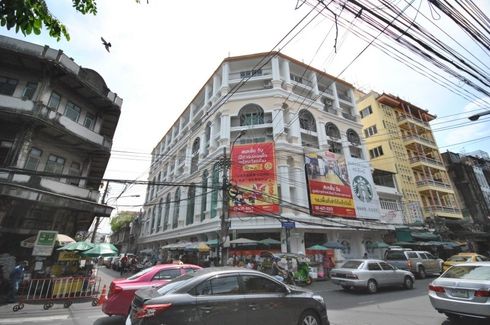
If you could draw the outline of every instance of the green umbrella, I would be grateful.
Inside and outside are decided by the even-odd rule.
[[[86,251],[94,247],[95,246],[94,244],[82,241],[80,242],[76,242],[70,243],[64,246],[57,249],[59,251]]]
[[[324,246],[320,245],[317,244],[307,248],[307,250],[315,250],[324,251],[328,250],[328,248]]]
[[[266,245],[278,245],[282,243],[278,240],[272,239],[273,238],[269,238],[261,240],[258,242]]]
[[[85,256],[93,257],[97,257],[102,256],[104,257],[117,255],[119,252],[117,248],[112,244],[108,243],[99,243],[101,244],[96,244],[93,248],[83,252],[81,254]]]

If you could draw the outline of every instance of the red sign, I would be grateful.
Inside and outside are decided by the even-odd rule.
[[[347,166],[343,155],[339,155],[328,151],[319,153],[310,153],[305,156],[305,167],[308,181],[312,215],[321,216],[338,216],[342,217],[355,218],[356,213],[347,171]]]
[[[273,141],[262,143],[239,145],[235,145],[232,150],[231,157],[231,187],[229,191],[230,203],[230,215],[237,215],[250,214],[257,215],[263,215],[269,213],[280,213],[280,206],[278,200],[278,193],[276,175],[275,150]]]

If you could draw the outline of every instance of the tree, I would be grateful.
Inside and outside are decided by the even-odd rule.
[[[39,35],[44,25],[48,31],[50,36],[59,41],[63,35],[67,40],[70,40],[70,36],[65,25],[60,22],[49,10],[45,0],[0,0],[0,25],[5,27],[9,30],[15,27],[16,32],[21,31],[24,35],[28,35],[32,33]],[[75,10],[83,14],[97,14],[97,6],[95,0],[71,0]]]
[[[110,223],[111,227],[112,232],[116,232],[128,225],[135,219],[138,213],[133,211],[121,211],[117,216],[112,219]]]

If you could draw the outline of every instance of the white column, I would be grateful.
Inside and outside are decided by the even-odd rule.
[[[191,103],[189,107],[189,123],[192,123],[193,122],[193,118],[195,113],[196,105],[193,103]]]
[[[228,115],[223,114],[222,116],[221,114],[221,124],[220,137],[219,141],[222,145],[225,142],[227,142],[230,136],[230,116]]]
[[[200,134],[199,136],[200,140],[199,151],[199,159],[201,160],[205,155],[205,128]]]
[[[334,81],[331,86],[332,92],[333,92],[334,102],[334,107],[337,111],[337,115],[342,117],[342,110],[340,107],[337,90],[336,84]]]
[[[311,75],[311,79],[313,91],[314,96],[319,100],[319,94],[318,83],[317,76],[315,72],[311,72],[310,75]]]
[[[209,101],[210,100],[209,95],[210,86],[206,84],[205,87],[204,93],[205,97],[204,105],[205,104],[206,106]]]
[[[281,88],[282,80],[281,82],[279,59],[276,55],[275,57],[273,57],[271,62],[272,66],[272,80],[273,88]]]
[[[186,224],[187,209],[188,195],[188,188],[181,187],[180,205],[179,216],[179,224],[181,220],[184,227]]]
[[[192,143],[191,143],[186,146],[184,161],[184,174],[188,175],[190,172],[191,161],[192,151]]]
[[[292,121],[292,122],[290,126],[290,136],[295,140],[299,140],[300,138],[300,124],[299,119],[295,114],[291,113],[290,114],[290,119],[288,120]]]
[[[214,138],[215,140],[216,132],[216,127],[215,125],[216,121],[212,121],[210,127],[210,151],[212,151],[216,148],[216,144]]]
[[[220,81],[218,75],[214,75],[213,78],[213,93],[212,91],[213,96],[217,94],[219,90],[220,85],[219,82]]]
[[[287,163],[286,163],[278,165],[279,172],[279,176],[278,179],[281,185],[281,200],[284,200],[285,203],[291,202],[291,198],[290,187],[291,183],[289,179],[289,169]]]
[[[274,123],[273,124],[273,133],[275,139],[277,135],[283,134],[285,125],[284,124],[284,110],[281,108],[277,108],[275,109],[274,109],[272,114]]]
[[[229,89],[229,75],[230,71],[229,68],[229,64],[230,63],[226,62],[223,64],[222,71],[222,83],[221,87],[222,91],[222,95],[224,95],[228,93]]]
[[[286,86],[288,91],[292,91],[292,87],[290,75],[289,61],[283,60],[282,63],[282,68],[283,78],[286,82]]]
[[[342,150],[346,159],[349,157],[350,157],[350,151],[349,144],[350,144],[348,140],[347,141],[347,136],[345,134],[341,134],[341,138]]]
[[[307,207],[308,205],[307,190],[304,172],[304,169],[303,164],[300,164],[301,167],[296,167],[294,168],[295,176],[294,184],[296,185],[298,197],[298,203],[300,206]],[[297,164],[297,162],[294,163]]]
[[[327,145],[327,140],[325,128],[323,124],[319,121],[317,121],[317,131],[319,143],[320,148],[322,148],[322,146]]]

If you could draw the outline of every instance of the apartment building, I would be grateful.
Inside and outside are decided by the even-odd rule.
[[[425,110],[395,96],[386,93],[380,94],[373,91],[367,94],[359,94],[357,102],[363,127],[363,133],[369,154],[369,158],[374,168],[385,170],[394,173],[397,185],[403,197],[403,207],[406,224],[412,224],[430,218],[462,219],[462,214],[457,202],[452,186],[429,123],[437,117]]]
[[[232,185],[241,177],[235,169],[246,156],[259,152],[267,162],[263,166],[272,172],[266,182],[253,184],[258,188],[247,193],[230,190],[230,239],[243,238],[258,240],[270,238],[280,241],[282,252],[287,250],[286,230],[281,222],[287,220],[294,222],[294,228],[290,230],[289,243],[292,252],[303,252],[310,246],[328,241],[342,242],[345,248],[338,258],[361,257],[365,251],[364,243],[380,240],[385,232],[393,227],[379,222],[379,208],[359,208],[354,213],[352,208],[346,208],[350,216],[344,219],[331,212],[317,214],[310,211],[310,201],[319,197],[309,196],[305,172],[305,159],[309,162],[314,177],[326,177],[327,171],[342,176],[347,169],[345,163],[340,169],[336,161],[330,161],[330,166],[317,154],[342,156],[347,163],[347,167],[357,166],[353,173],[369,172],[363,180],[371,178],[367,153],[361,136],[362,128],[353,93],[353,86],[281,53],[259,54],[225,58],[183,112],[154,148],[149,180],[156,183],[179,181],[182,186],[155,185],[148,188],[139,241],[140,248],[158,251],[160,247],[180,241],[198,241],[219,242],[223,211],[223,171]],[[365,180],[357,186],[362,199],[377,202],[377,194]],[[270,191],[261,198],[254,197],[262,186]],[[260,206],[264,213],[258,213],[257,202],[269,202]],[[247,210],[248,202],[254,202],[255,206]],[[319,207],[324,210],[335,211],[332,207]],[[259,169],[257,164],[245,170]],[[222,167],[227,164],[231,172]]]
[[[21,240],[36,234],[38,230],[53,230],[74,237],[77,232],[87,231],[95,216],[108,218],[113,208],[99,203],[99,188],[109,159],[113,136],[119,119],[122,99],[109,90],[103,78],[95,71],[78,65],[62,51],[6,37],[0,35],[0,252],[17,252]]]

